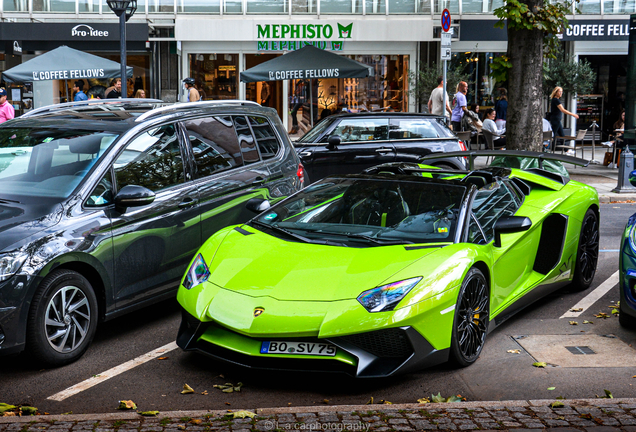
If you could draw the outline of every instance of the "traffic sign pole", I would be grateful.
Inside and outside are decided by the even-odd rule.
[[[444,9],[442,13],[441,20],[442,28],[443,32],[441,34],[441,58],[444,62],[443,71],[443,102],[442,113],[446,119],[447,93],[447,62],[450,58],[451,48],[451,33],[449,33],[451,26],[451,16],[448,9]]]

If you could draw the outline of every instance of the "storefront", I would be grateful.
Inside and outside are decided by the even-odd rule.
[[[119,23],[15,23],[1,22],[0,27],[0,37],[4,42],[4,53],[0,59],[1,71],[6,70],[38,55],[64,45],[115,61],[119,63]],[[72,92],[73,82],[66,80],[52,80],[29,83],[2,83],[8,89],[9,99],[19,115],[32,108],[72,100]],[[133,67],[133,78],[129,80],[128,92],[131,98],[137,89],[146,89],[146,95],[152,97],[147,90],[151,88],[151,59],[146,47],[148,36],[148,23],[128,23],[126,28],[127,32],[127,65]],[[110,80],[84,79],[84,92],[95,86],[110,86]]]
[[[276,109],[289,131],[295,123],[290,113],[296,114],[300,132],[305,131],[311,124],[310,112],[314,112],[314,121],[338,111],[411,111],[416,108],[409,94],[409,71],[417,66],[418,41],[433,39],[432,21],[420,19],[365,18],[353,17],[342,20],[291,20],[265,21],[247,18],[210,20],[177,17],[174,34],[180,42],[182,77],[192,76],[204,99],[243,99],[252,100]],[[322,77],[312,80],[313,110],[309,108],[309,83],[302,80],[285,80],[244,84],[239,82],[239,73],[288,51],[301,48],[306,42],[332,51],[373,67],[374,76],[362,79],[341,79],[333,77]]]

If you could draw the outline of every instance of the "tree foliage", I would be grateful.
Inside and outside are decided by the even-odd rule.
[[[589,94],[593,89],[596,79],[596,74],[589,64],[585,59],[578,62],[574,62],[571,57],[559,48],[555,53],[555,57],[547,60],[543,64],[543,89],[544,95],[549,96],[554,87],[559,86],[563,88],[564,93],[575,94]]]
[[[409,81],[411,84],[410,95],[416,98],[417,103],[427,103],[432,90],[437,87],[437,78],[443,75],[443,66],[436,63],[426,64],[421,63],[415,71],[409,71]],[[461,81],[465,81],[471,85],[470,74],[465,72],[465,67],[458,69],[453,69],[449,68],[447,71],[447,91],[451,99],[457,84]]]

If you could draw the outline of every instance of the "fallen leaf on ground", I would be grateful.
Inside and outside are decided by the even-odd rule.
[[[578,417],[586,419],[591,419],[594,417],[589,413],[585,413],[587,414],[582,414]]]
[[[381,405],[382,404],[386,404],[389,405],[393,404],[392,402],[384,400],[380,400]]]
[[[187,394],[194,393],[194,392],[193,388],[188,385],[189,384],[184,384],[183,389],[181,392],[181,394]]]
[[[520,354],[520,350],[518,349],[510,349],[512,350],[507,350],[508,353],[516,354]]]
[[[158,360],[164,360],[168,359],[168,357],[159,357]]]
[[[189,423],[197,425],[202,423],[204,421],[200,419],[191,419],[189,422]]]
[[[544,368],[548,365],[547,364],[546,362],[536,362],[532,364],[532,365],[538,368]]]
[[[591,321],[585,320],[584,319],[583,324],[593,324],[593,322]]]
[[[131,400],[120,400],[119,403],[118,409],[124,410],[131,409],[137,409],[137,407],[135,403]]]
[[[177,428],[181,430],[185,430],[186,428],[186,426],[184,425],[177,425]]]
[[[5,413],[3,412],[9,411],[13,409],[18,408],[16,406],[4,403],[0,403],[0,413]]]
[[[327,404],[331,403],[329,402],[331,401],[327,399],[323,399],[322,403]]]
[[[421,398],[416,401],[419,403],[424,404],[432,402],[429,400],[431,399],[424,397],[426,398]]]
[[[235,386],[234,384],[230,383],[225,383],[225,385],[215,385],[212,387],[220,389],[221,391],[225,393],[240,392],[241,388],[243,384],[244,383],[240,382]]]
[[[159,413],[159,411],[144,411],[142,412],[138,412],[140,415],[145,416],[157,416]]]
[[[583,308],[574,308],[569,310],[572,312],[578,312],[583,311]]]
[[[611,313],[614,314],[612,315],[618,314],[620,313],[618,309],[613,309]]]
[[[257,415],[256,414],[250,411],[242,410],[238,411],[227,414],[226,416],[230,416],[233,418],[247,418],[245,417],[253,418]]]
[[[366,403],[367,405],[372,404],[374,404],[374,399],[372,396],[369,401]]]
[[[21,406],[20,409],[21,414],[32,415],[36,415],[37,413],[37,408],[29,406]]]
[[[208,393],[206,389],[205,391],[201,392],[202,395],[208,395]]]
[[[609,316],[607,313],[601,312],[598,314],[594,315],[595,317],[600,318],[606,319],[610,317]]]
[[[554,408],[558,408],[566,406],[563,404],[565,403],[558,401],[556,401],[552,403],[551,402],[550,407]]]
[[[578,322],[576,321],[569,321],[569,324],[572,325],[578,325]]]
[[[546,389],[550,391],[555,390],[555,387],[550,387]]]

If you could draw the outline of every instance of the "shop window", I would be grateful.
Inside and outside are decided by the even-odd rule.
[[[220,0],[178,0],[177,2],[178,12],[187,13],[199,13],[216,14],[220,14]]]
[[[80,13],[98,13],[99,11],[99,0],[78,0],[78,9]]]
[[[462,0],[462,14],[471,14],[492,13],[496,9],[503,5],[503,0]]]
[[[603,0],[604,14],[621,14],[634,13],[635,9],[636,1],[634,0]]]
[[[75,0],[33,0],[33,12],[58,12],[75,13]]]
[[[248,14],[279,14],[288,13],[288,0],[248,0],[246,5]]]
[[[417,8],[416,13],[426,14],[430,14],[431,12],[431,4],[432,0],[419,0],[416,2]]]
[[[292,0],[292,14],[315,14],[317,11],[317,0]]]
[[[197,176],[201,178],[239,166],[243,164],[239,143],[230,117],[213,117],[211,118],[203,118],[184,122],[194,156],[197,168]]]
[[[257,143],[261,156],[263,160],[275,157],[281,147],[272,127],[265,118],[250,116],[248,119]]]
[[[382,14],[382,15],[386,14],[386,4],[385,0],[365,0],[365,13],[368,15],[378,14]]]
[[[28,12],[28,0],[3,0],[3,12]]]
[[[320,0],[320,12],[323,14],[361,14],[362,12],[361,2],[354,0]]]
[[[173,0],[148,0],[148,7],[149,13],[174,13],[174,4]]]
[[[459,0],[434,0],[434,8],[435,6],[434,14],[441,14],[444,9],[448,9],[451,14],[459,14]]]
[[[416,12],[416,6],[417,0],[389,0],[389,14],[412,14]]]
[[[240,147],[243,160],[245,165],[257,162],[260,160],[259,154],[256,145],[255,141],[245,117],[241,116],[236,116],[234,119],[234,124]]]
[[[600,9],[601,4],[600,0],[581,0],[577,6],[581,14],[597,14],[597,15],[601,13],[601,7]]]
[[[225,0],[224,5],[224,13],[227,14],[243,14],[242,0]]]
[[[190,69],[189,76],[195,78],[195,87],[199,90],[202,100],[211,100],[234,99],[238,98],[237,88],[238,84],[238,54],[204,53],[206,54],[191,54],[189,58],[190,60]]]

